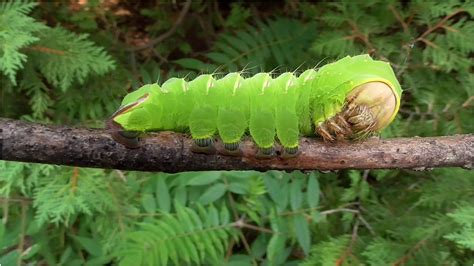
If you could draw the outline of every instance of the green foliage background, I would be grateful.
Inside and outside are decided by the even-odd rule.
[[[301,172],[207,172],[174,174],[126,172],[115,170],[87,169],[0,161],[0,201],[2,208],[0,228],[0,265],[202,265],[471,265],[474,261],[474,172],[462,169],[439,169],[431,171],[342,171],[337,173]],[[117,108],[122,96],[143,84],[160,81],[173,76],[193,76],[205,72],[223,72],[244,69],[249,73],[274,70],[280,72],[325,64],[347,55],[370,53],[373,57],[391,62],[405,91],[399,116],[382,137],[429,136],[474,133],[474,85],[473,64],[474,40],[473,5],[471,1],[407,2],[373,0],[330,3],[311,3],[303,1],[283,1],[270,5],[258,2],[225,4],[214,1],[193,1],[181,24],[173,26],[186,3],[179,1],[96,1],[66,1],[34,3],[13,1],[0,3],[0,116],[49,123],[97,127]],[[174,28],[169,36],[155,45],[150,44],[153,39]]]

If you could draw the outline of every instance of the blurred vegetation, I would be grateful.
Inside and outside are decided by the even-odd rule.
[[[202,265],[439,265],[471,265],[474,261],[474,172],[462,169],[439,169],[431,171],[342,171],[337,173],[301,172],[207,172],[174,174],[130,172],[8,162],[0,161],[0,199],[2,210],[0,228],[0,265]],[[83,0],[79,1],[0,2],[0,116],[39,122],[97,127],[118,107],[122,96],[143,84],[163,81],[176,76],[191,78],[199,73],[222,73],[243,69],[249,72],[299,70],[331,62],[346,55],[369,53],[376,58],[389,61],[395,69],[404,90],[401,110],[395,122],[383,133],[383,137],[448,135],[474,132],[474,81],[472,56],[474,51],[474,6],[471,1],[405,2],[376,0],[337,2],[280,1],[270,5],[264,2],[168,1]]]

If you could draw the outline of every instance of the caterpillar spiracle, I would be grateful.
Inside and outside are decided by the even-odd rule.
[[[160,86],[156,84],[148,84],[125,96],[119,109],[112,115],[106,124],[115,140],[130,148],[138,147],[138,136],[143,132],[160,131],[189,132],[194,141],[194,152],[214,152],[213,141],[217,134],[224,144],[225,153],[231,155],[240,154],[239,142],[248,134],[259,148],[258,157],[275,157],[275,146],[276,138],[283,148],[283,156],[297,156],[300,136],[320,136],[326,141],[365,138],[382,130],[393,120],[399,109],[402,89],[389,63],[372,59],[369,55],[358,55],[352,57],[348,56],[337,61],[326,65],[317,70],[309,69],[297,76],[290,71],[273,78],[271,73],[260,73],[245,79],[240,72],[230,73],[219,79],[210,74],[203,74],[192,80],[187,82],[182,78],[171,78]]]

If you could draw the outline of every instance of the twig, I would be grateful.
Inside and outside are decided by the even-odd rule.
[[[25,48],[26,49],[37,51],[44,53],[46,53],[58,55],[63,55],[67,53],[64,51],[55,49],[42,46],[30,46]]]
[[[418,251],[422,246],[426,244],[427,240],[425,239],[424,239],[420,241],[413,247],[401,258],[392,264],[392,266],[397,266],[405,264],[410,258],[413,254],[414,253]]]
[[[253,259],[251,248],[249,244],[242,231],[243,230],[239,230],[239,237],[241,240],[247,253],[252,259],[253,265],[258,265],[258,264],[254,257]],[[244,221],[244,217],[241,217],[235,222],[230,225],[232,226],[240,229],[243,228],[245,224],[246,225]]]
[[[22,121],[0,118],[0,139],[3,145],[0,155],[1,160],[43,163],[87,167],[108,168],[128,170],[174,172],[212,170],[307,170],[372,169],[391,169],[395,168],[418,169],[427,169],[437,167],[464,167],[470,169],[474,164],[474,135],[458,135],[441,137],[381,139],[371,138],[365,141],[329,143],[313,138],[300,138],[298,157],[285,159],[279,156],[269,159],[256,159],[257,146],[249,139],[243,140],[241,144],[242,156],[222,156],[223,148],[222,142],[217,141],[215,145],[217,152],[213,154],[200,154],[192,152],[193,140],[186,134],[169,132],[153,133],[148,134],[141,141],[138,149],[129,149],[113,140],[108,131],[100,129],[93,129],[49,126]],[[281,147],[276,146],[276,153],[281,152]]]
[[[248,254],[252,259],[253,265],[258,265],[257,261],[253,258],[250,246],[241,229],[244,227],[250,228],[254,229],[251,227],[247,227],[245,222],[245,218],[244,216],[240,217],[238,215],[238,210],[237,212],[235,201],[232,195],[232,193],[227,193],[229,199],[230,205],[233,215],[235,221],[232,225],[235,227],[239,229],[239,238],[240,238],[245,249]],[[227,179],[223,179],[227,187],[228,185]]]
[[[408,32],[408,26],[400,15],[397,11],[393,5],[389,5],[389,8],[399,23],[400,23],[402,27],[404,32]]]
[[[275,232],[270,229],[265,228],[256,226],[248,223],[247,224],[244,217],[240,217],[233,225],[237,228],[247,228],[255,231],[267,233],[271,234],[275,234]]]
[[[468,98],[462,105],[463,108],[468,108],[471,104],[471,102],[474,102],[474,96],[472,96]]]
[[[25,247],[26,227],[26,217],[27,213],[26,213],[28,208],[28,204],[24,202],[22,202],[21,205],[21,232],[19,236],[20,240],[19,239],[18,249],[18,253],[21,254],[23,253]],[[17,259],[17,265],[22,265],[22,257],[20,254]]]
[[[72,194],[73,192],[74,194],[77,189],[77,184],[79,176],[79,169],[78,167],[74,167],[73,169],[73,173],[71,179],[71,186]]]
[[[340,257],[335,263],[336,266],[339,266],[343,264],[345,260],[352,252],[352,250],[356,240],[357,240],[358,234],[359,220],[356,220],[354,225],[353,228],[351,239],[351,241],[348,247]]]
[[[367,222],[359,212],[358,218],[364,225],[369,231],[374,237],[376,234],[374,230],[371,225]]]
[[[399,76],[405,71],[408,66],[406,63],[408,61],[411,54],[411,50],[416,42],[422,42],[429,46],[435,48],[439,48],[436,44],[426,39],[427,36],[436,30],[440,28],[444,28],[445,30],[452,31],[458,31],[453,28],[446,25],[445,24],[449,19],[458,14],[466,11],[463,9],[459,9],[448,15],[442,19],[434,26],[429,28],[418,37],[412,41],[408,43],[402,45],[403,48],[407,49],[407,55],[404,63],[401,68],[397,72],[397,76]],[[406,23],[398,18],[398,14],[394,8],[391,5],[390,8],[394,14],[397,19],[401,22],[405,32],[407,32],[408,26],[413,18],[414,14],[409,17]],[[427,67],[423,65],[422,67]]]
[[[152,39],[151,41],[146,44],[137,47],[129,48],[128,47],[127,51],[132,52],[134,52],[149,48],[150,48],[163,41],[173,35],[176,31],[178,27],[183,21],[190,8],[192,2],[191,0],[187,0],[177,19],[173,25],[168,31],[161,35],[156,38]]]
[[[359,212],[358,210],[345,208],[340,208],[338,209],[333,209],[320,212],[321,215],[327,215],[339,212],[348,212],[358,214]]]
[[[459,9],[446,16],[438,22],[435,26],[431,27],[430,27],[415,40],[417,41],[421,41],[428,35],[434,31],[441,27],[451,18],[456,15],[466,11],[463,9]]]
[[[9,207],[10,205],[8,200],[2,201],[0,200],[3,204],[2,205],[3,214],[2,219],[2,223],[3,225],[7,224],[9,216]]]
[[[422,38],[421,39],[417,40],[419,39],[416,40],[423,42],[427,45],[433,48],[438,48],[438,46],[434,43],[426,39]]]
[[[465,10],[463,9],[459,9],[446,16],[438,22],[438,23],[434,25],[436,26],[430,27],[418,37],[417,37],[413,43],[420,42],[424,42],[425,44],[434,48],[437,48],[438,46],[432,42],[426,39],[427,36],[436,30],[440,28],[444,28],[449,31],[448,27],[451,28],[448,26],[444,25],[449,19],[460,13],[465,12]]]
[[[357,25],[357,24],[350,20],[348,22],[351,27],[354,34],[353,35],[354,38],[357,38],[363,41],[366,46],[370,49],[370,53],[375,53],[376,51],[375,47],[372,44],[369,40],[368,36],[361,32]]]

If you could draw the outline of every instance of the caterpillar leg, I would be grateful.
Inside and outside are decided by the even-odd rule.
[[[216,122],[217,115],[213,108],[201,107],[203,108],[195,108],[190,115],[189,122],[189,127],[192,137],[194,140],[194,144],[191,148],[192,152],[210,154],[215,153],[214,142],[213,136],[215,135],[216,127]]]
[[[259,148],[255,158],[260,158],[262,159],[275,157],[276,155],[274,146],[275,132],[275,119],[273,113],[265,110],[261,110],[260,112],[253,112],[250,117],[249,128],[250,134]]]
[[[203,138],[201,139],[194,139],[194,143],[192,147],[191,146],[191,151],[197,153],[211,154],[215,153],[214,142],[213,138]]]
[[[224,150],[221,152],[225,155],[232,156],[242,156],[242,154],[243,154],[240,146],[241,142],[239,140],[238,142],[228,143],[224,143]]]
[[[349,138],[352,134],[352,128],[351,124],[347,121],[345,116],[340,113],[324,122],[317,127],[316,132],[319,135],[326,141],[331,142],[337,140],[344,140]]]
[[[358,139],[368,137],[372,135],[376,131],[377,119],[372,113],[369,106],[364,105],[359,105],[361,106],[348,107],[344,113],[345,120],[352,125],[353,133],[352,138]]]
[[[255,158],[260,159],[268,159],[276,157],[277,154],[276,153],[274,146],[270,146],[272,147],[264,148],[259,148],[255,156]]]
[[[295,112],[285,108],[282,108],[276,111],[276,130],[278,138],[280,142],[283,147],[282,154],[282,158],[287,158],[296,157],[298,154],[299,132],[298,118]]]
[[[243,154],[240,148],[240,141],[245,132],[247,128],[247,120],[244,113],[236,108],[232,108],[224,107],[219,110],[217,124],[218,131],[224,145],[223,154],[233,156],[239,156]]]
[[[300,154],[298,146],[294,147],[284,147],[281,157],[286,159],[288,158],[292,158],[296,157]]]

